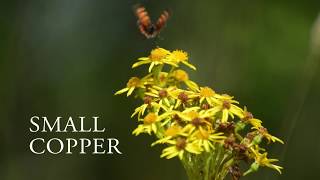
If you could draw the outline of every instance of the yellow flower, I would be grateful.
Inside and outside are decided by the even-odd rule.
[[[169,114],[165,113],[164,113],[159,116],[157,111],[156,113],[151,112],[146,115],[142,121],[143,121],[143,124],[141,124],[134,130],[132,134],[137,135],[141,134],[142,133],[148,133],[150,136],[152,132],[155,133],[157,133],[158,129],[158,123],[156,122],[159,122],[164,119],[168,117]]]
[[[249,170],[244,173],[244,175],[246,175],[250,173],[258,170],[259,166],[264,166],[277,170],[281,175],[281,169],[283,169],[283,167],[277,165],[271,164],[278,161],[278,159],[268,159],[267,156],[267,152],[266,152],[262,154],[257,151],[253,151],[253,152],[255,156],[255,161],[251,166]]]
[[[192,134],[195,130],[200,129],[206,129],[210,130],[212,128],[212,124],[206,119],[211,117],[211,115],[207,113],[208,112],[201,110],[203,111],[196,112],[201,108],[197,107],[186,108],[183,112],[175,112],[178,116],[182,118],[184,122],[185,121],[189,123],[183,128],[183,132],[185,132],[189,134]]]
[[[191,65],[193,64],[188,63],[188,54],[185,52],[181,50],[175,50],[175,52],[174,50],[168,58],[174,62],[178,63],[177,64],[181,62],[182,63],[191,68],[192,69],[196,70],[195,66]]]
[[[163,104],[167,106],[168,107],[172,106],[173,104],[171,106],[170,98],[171,100],[173,96],[178,90],[175,86],[171,86],[167,88],[163,88],[158,86],[153,86],[147,90],[149,91],[144,94],[155,98],[154,102],[158,102],[159,105],[163,105]]]
[[[144,124],[148,124],[146,125],[153,124],[155,121],[156,123],[156,121],[158,117],[155,113],[149,113],[144,119]]]
[[[151,109],[152,108],[160,109],[161,108],[165,111],[169,111],[169,109],[161,104],[159,104],[155,102],[153,102],[152,97],[148,96],[145,96],[144,99],[144,104],[136,108],[134,112],[131,116],[131,118],[135,116],[136,115],[138,115],[138,119],[140,119],[140,116],[143,115],[147,108]]]
[[[118,95],[127,92],[127,96],[130,96],[133,92],[135,89],[140,88],[145,88],[146,85],[151,85],[153,84],[153,80],[151,79],[152,75],[153,74],[149,74],[144,77],[140,79],[141,78],[135,77],[131,77],[127,83],[127,84],[126,88],[124,88],[116,92],[115,95]]]
[[[284,169],[280,166],[278,166],[270,163],[275,162],[279,161],[277,160],[279,159],[269,159],[267,158],[267,154],[266,152],[262,154],[258,153],[258,154],[256,158],[256,162],[261,166],[267,166],[267,167],[277,170],[281,175],[281,169]]]
[[[170,54],[170,51],[167,50],[163,48],[157,48],[153,50],[152,50],[149,57],[150,57],[151,60],[155,61],[159,61],[165,58],[166,58],[166,56]]]
[[[180,133],[182,129],[180,126],[174,125],[176,126],[172,126],[168,128],[165,132],[166,137],[167,136],[172,136],[173,137]]]
[[[174,77],[177,81],[184,82],[191,90],[196,91],[198,89],[199,89],[198,85],[194,82],[190,80],[189,81],[189,77],[187,73],[188,72],[183,71],[185,70],[177,69],[179,70],[176,70],[172,73]]]
[[[216,92],[211,89],[212,88],[206,87],[202,87],[200,90],[200,95],[203,99],[204,98],[214,97],[215,93]]]
[[[210,152],[211,149],[214,149],[214,143],[223,143],[223,141],[226,137],[222,135],[224,134],[220,132],[216,133],[210,132],[201,128],[200,129],[194,132],[191,136],[192,137],[196,140],[193,140],[199,144],[199,146],[203,147],[206,152]]]
[[[208,110],[211,114],[214,114],[220,111],[222,111],[222,115],[221,120],[222,123],[226,123],[228,120],[228,118],[230,115],[233,120],[235,115],[239,117],[243,117],[243,110],[239,107],[231,103],[235,103],[238,104],[238,102],[234,100],[231,99],[234,98],[228,95],[224,94],[223,95],[219,95],[219,99],[215,99],[214,104],[213,103],[212,105],[213,101],[214,98],[211,98],[205,97],[209,99],[209,101],[207,100],[209,104],[214,106],[212,109]],[[209,102],[211,101],[212,101],[210,104]]]
[[[262,127],[262,121],[258,119],[254,118],[251,112],[247,111],[247,109],[248,108],[244,107],[243,116],[238,118],[242,119],[243,122],[248,122],[254,127],[258,128]]]
[[[159,78],[158,78],[160,85],[166,85],[167,77],[168,77],[168,73],[164,72],[160,72],[159,74]]]
[[[179,106],[183,105],[187,105],[187,104],[190,100],[189,95],[190,95],[193,93],[189,91],[185,91],[181,90],[182,91],[177,91],[177,93],[172,96],[175,98],[176,102],[174,107],[176,110]]]
[[[179,69],[177,70],[176,70],[173,72],[174,78],[178,80],[179,81],[183,81],[181,82],[189,80],[189,76],[188,75],[184,70]]]
[[[182,132],[182,128],[178,125],[175,124],[170,127],[166,129],[165,134],[164,132],[165,137],[158,140],[151,144],[153,145],[150,146],[153,146],[157,144],[164,144],[172,141],[172,139],[178,136],[182,136],[187,137],[187,134],[186,134]]]
[[[221,105],[222,105],[222,115],[221,122],[224,123],[228,121],[228,116],[230,115],[233,119],[234,117],[234,115],[241,116],[241,115],[243,111],[241,108],[233,104],[230,104],[235,101],[228,100],[224,100]]]
[[[271,135],[272,134],[269,134],[266,128],[262,127],[252,127],[252,129],[254,129],[258,130],[259,134],[264,137],[269,141],[267,142],[273,141],[271,142],[275,142],[277,141],[281,143],[282,144],[284,144],[284,142],[280,139],[276,137]]]
[[[174,50],[172,53],[173,58],[177,61],[180,62],[189,60],[188,59],[188,53],[181,50]]]
[[[231,103],[239,103],[236,101],[231,99],[234,98],[225,94],[221,95],[216,94],[211,88],[207,87],[201,87],[198,95],[196,95],[200,97],[200,103],[203,103],[203,105],[207,105],[205,107],[209,108],[206,112],[206,113],[212,115],[210,116],[215,116],[218,112],[222,112],[221,119],[221,123],[226,123],[228,120],[228,118],[230,115],[233,120],[234,116],[234,115],[243,117],[243,110],[239,107]],[[205,99],[208,104],[204,103],[204,101]],[[209,107],[212,106],[211,108]]]
[[[127,87],[120,90],[115,93],[115,95],[121,94],[127,92],[127,96],[130,96],[135,89],[140,87],[143,88],[144,88],[143,82],[137,77],[132,77],[132,79],[131,77],[127,83]]]
[[[144,64],[150,64],[149,68],[149,72],[151,72],[154,66],[157,65],[167,64],[171,65],[175,67],[177,67],[177,64],[174,62],[173,62],[166,57],[171,54],[168,50],[161,48],[155,48],[157,49],[153,49],[148,57],[144,57],[137,59],[140,61],[138,62],[133,64],[132,67],[133,68],[137,67]]]
[[[198,89],[196,94],[192,97],[199,97],[200,99],[200,103],[203,103],[205,99],[209,105],[214,106],[219,102],[218,99],[220,99],[222,96],[218,94],[212,89],[208,87],[200,87],[200,89]]]
[[[198,143],[190,141],[191,140],[184,137],[179,137],[174,140],[169,140],[165,143],[171,144],[172,145],[166,148],[162,151],[161,157],[165,157],[168,159],[178,156],[180,160],[182,160],[185,152],[188,152],[194,154],[200,154],[203,150],[198,144]]]

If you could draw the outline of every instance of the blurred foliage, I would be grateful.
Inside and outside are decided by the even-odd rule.
[[[320,89],[320,73],[316,62],[313,66],[306,66],[310,61],[310,36],[311,28],[320,10],[320,2],[316,0],[302,1],[294,0],[290,1],[262,0],[219,1],[215,0],[199,1],[184,0],[168,1],[153,1],[149,0],[133,1],[64,1],[60,0],[46,1],[11,1],[3,2],[0,8],[0,80],[2,87],[0,91],[0,112],[1,116],[0,127],[1,154],[0,163],[0,179],[9,180],[32,179],[155,179],[186,179],[178,160],[167,161],[159,158],[160,149],[146,147],[151,140],[131,136],[131,131],[136,123],[130,120],[131,109],[137,105],[132,101],[113,96],[114,90],[125,85],[127,77],[133,75],[129,67],[137,57],[144,55],[157,45],[170,49],[180,48],[188,51],[192,62],[201,70],[191,74],[199,82],[215,87],[218,92],[230,92],[253,111],[275,135],[282,137],[286,143],[286,148],[275,146],[270,149],[276,156],[281,155],[284,172],[281,176],[270,170],[265,170],[242,179],[319,179],[320,146],[318,129],[320,122],[316,114],[319,107]],[[78,155],[36,156],[28,150],[28,143],[32,137],[28,131],[29,119],[32,115],[47,116],[53,118],[57,116],[89,116],[98,115],[104,120],[101,126],[107,128],[107,134],[118,138],[123,155],[111,156],[82,156]],[[138,31],[131,7],[137,2],[145,4],[153,17],[157,17],[164,8],[169,8],[172,12],[172,17],[158,40],[146,40]],[[133,72],[137,74],[142,72],[139,68]],[[312,76],[304,75],[312,70]],[[302,83],[306,77],[309,83]],[[63,136],[73,136],[67,133]]]

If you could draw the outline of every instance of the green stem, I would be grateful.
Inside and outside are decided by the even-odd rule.
[[[152,73],[154,77],[155,81],[156,79],[156,84],[160,84],[160,80],[159,79],[161,71],[162,71],[163,65],[158,65],[156,66],[152,69]]]
[[[232,154],[229,153],[225,151],[223,146],[219,144],[215,144],[215,149],[211,152],[203,152],[203,153],[199,155],[195,155],[188,153],[186,153],[182,161],[182,163],[186,171],[189,180],[223,180],[229,172],[229,168],[233,165],[234,161]]]

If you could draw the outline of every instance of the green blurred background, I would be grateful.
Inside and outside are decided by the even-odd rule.
[[[123,87],[130,76],[141,75],[145,68],[131,70],[130,66],[136,58],[147,55],[152,48],[159,46],[172,50],[176,48],[186,50],[190,55],[190,61],[198,67],[198,71],[190,73],[193,79],[203,85],[211,86],[217,91],[231,94],[263,121],[271,133],[285,140],[287,144],[270,146],[271,157],[277,157],[281,160],[280,164],[285,168],[282,175],[273,170],[262,168],[255,174],[242,179],[275,179],[279,180],[320,179],[320,119],[317,114],[320,106],[320,72],[318,67],[317,48],[310,52],[311,29],[320,11],[320,0],[290,0],[285,1],[273,0],[264,1],[260,0],[210,0],[202,1],[180,0],[173,1],[155,0],[134,1],[114,0],[99,1],[95,0],[56,0],[44,1],[29,0],[2,2],[0,8],[0,120],[0,180],[72,180],[97,179],[120,180],[167,180],[186,179],[183,169],[177,159],[171,160],[160,159],[161,147],[150,148],[152,137],[143,136],[135,137],[130,134],[137,124],[129,117],[137,103],[132,99],[112,96],[114,92]],[[34,135],[29,132],[30,123],[29,118],[34,115],[52,117],[60,116],[101,116],[100,127],[106,127],[106,135],[120,139],[120,149],[123,155],[41,155],[34,155],[29,150],[29,143]],[[145,4],[152,17],[157,17],[164,8],[169,8],[172,12],[172,17],[158,40],[146,40],[138,31],[132,9],[135,3]],[[67,133],[53,136],[66,137],[82,136]],[[44,137],[53,135],[39,134]]]

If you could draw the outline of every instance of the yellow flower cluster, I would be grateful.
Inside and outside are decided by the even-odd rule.
[[[278,142],[283,143],[283,141],[276,137],[269,134],[266,128],[262,127],[262,121],[253,117],[246,107],[242,109],[237,101],[232,96],[225,94],[220,94],[209,87],[203,86],[199,86],[193,81],[189,79],[188,73],[180,68],[182,64],[194,70],[197,68],[189,63],[188,56],[186,52],[179,50],[171,51],[161,48],[157,48],[151,51],[148,57],[139,58],[137,62],[132,65],[132,69],[142,65],[149,65],[148,74],[142,78],[132,77],[128,82],[126,87],[115,93],[116,95],[126,93],[128,97],[135,92],[135,95],[142,98],[143,102],[141,106],[137,107],[131,117],[136,116],[140,123],[137,128],[133,131],[134,136],[142,133],[153,134],[158,138],[152,145],[161,144],[168,145],[163,150],[161,157],[169,159],[177,156],[182,160],[189,155],[199,155],[203,153],[214,152],[217,147],[223,147],[225,154],[231,154],[232,163],[230,163],[230,167],[242,160],[245,161],[251,160],[252,164],[249,169],[245,174],[255,171],[259,166],[266,166],[281,172],[282,167],[272,164],[277,159],[268,159],[266,150],[259,146],[264,138],[269,142]],[[247,126],[251,128],[244,128]]]

